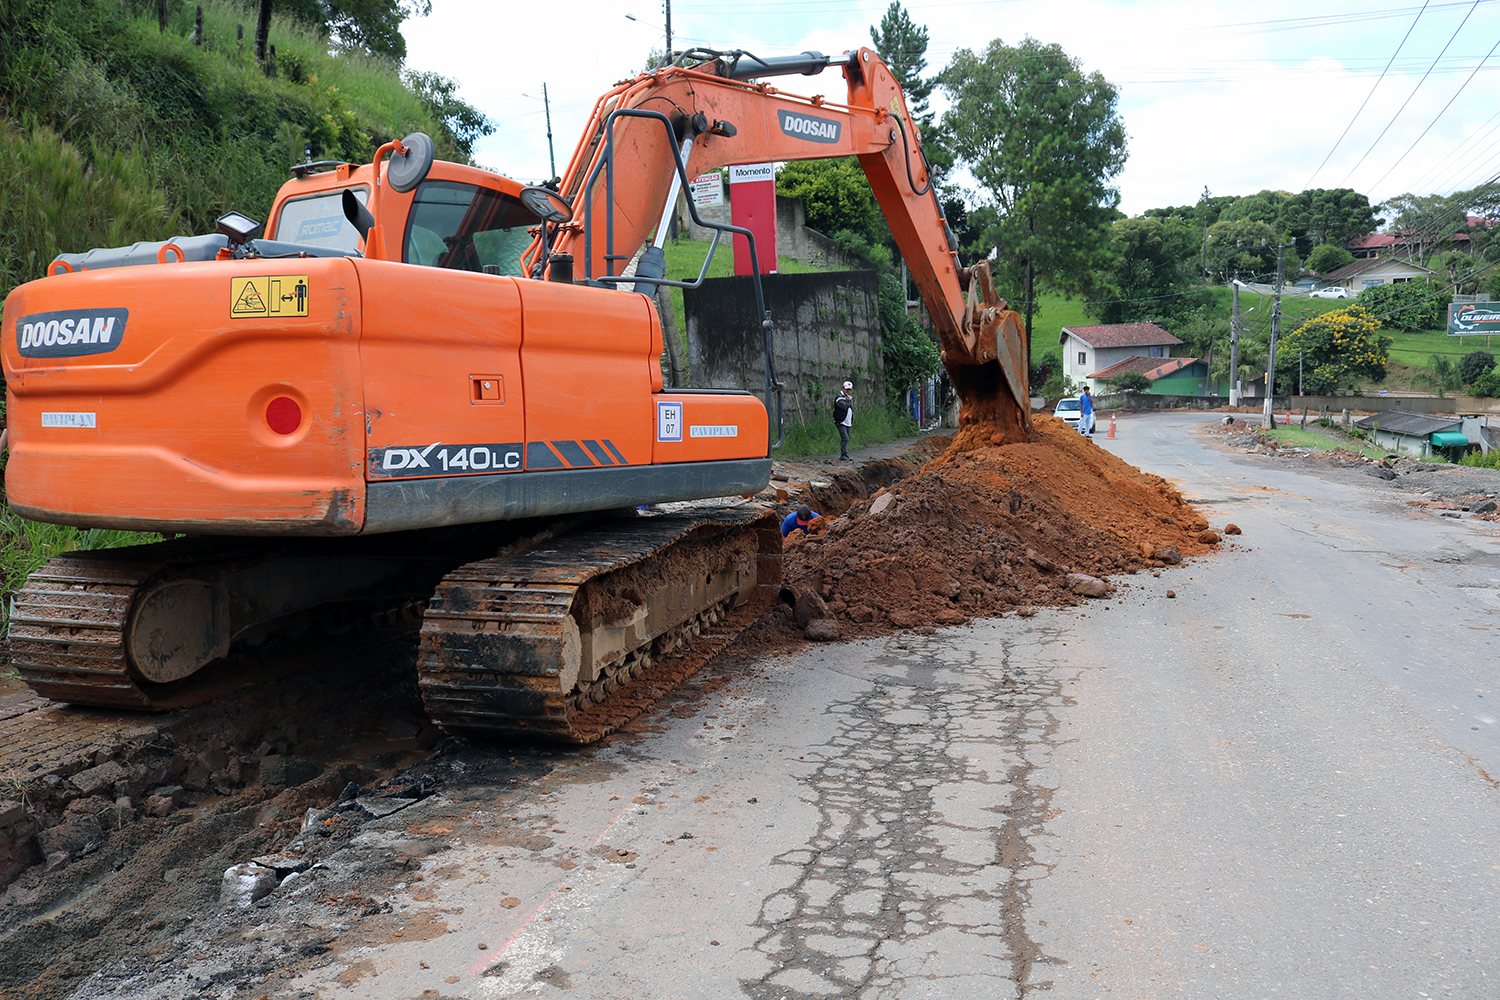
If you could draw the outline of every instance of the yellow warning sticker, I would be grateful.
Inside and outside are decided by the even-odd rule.
[[[278,275],[274,276],[240,277],[231,278],[231,318],[243,318],[305,317],[309,315],[310,294],[308,275]]]

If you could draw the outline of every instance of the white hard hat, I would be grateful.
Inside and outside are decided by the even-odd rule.
[[[843,390],[852,390],[854,387],[852,382],[848,381],[843,383]]]

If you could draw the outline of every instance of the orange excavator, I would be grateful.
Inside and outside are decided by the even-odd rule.
[[[780,538],[773,513],[751,504],[685,505],[670,502],[754,494],[768,483],[773,442],[769,312],[764,400],[748,392],[664,387],[662,328],[651,292],[668,280],[660,247],[686,179],[727,164],[857,155],[927,304],[967,423],[986,422],[1005,440],[1021,440],[1028,428],[1025,356],[1017,318],[996,295],[986,265],[961,268],[899,86],[870,49],[832,58],[815,53],[763,60],[745,53],[688,53],[603,95],[556,191],[434,158],[431,140],[419,133],[380,146],[371,163],[305,162],[276,196],[266,227],[231,211],[215,234],[59,256],[45,276],[10,293],[0,331],[7,384],[10,506],[32,520],[184,535],[144,546],[58,556],[32,575],[13,601],[9,658],[38,693],[71,703],[161,710],[204,699],[242,675],[268,639],[355,628],[377,617],[420,612],[419,685],[428,713],[449,732],[590,742],[626,720],[657,669],[737,607],[779,582]],[[818,72],[838,64],[848,84],[847,104],[780,93],[765,78]]]

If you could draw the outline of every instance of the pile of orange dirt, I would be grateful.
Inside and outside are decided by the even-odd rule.
[[[927,463],[918,474],[888,486],[827,522],[822,531],[787,538],[783,573],[789,594],[812,592],[826,602],[827,614],[862,632],[952,623],[1044,605],[1075,604],[1088,583],[1069,578],[1070,573],[1098,577],[1168,565],[1209,550],[1219,537],[1164,479],[1135,469],[1049,415],[1037,415],[1030,442],[995,446],[976,429],[961,430],[945,453]]]

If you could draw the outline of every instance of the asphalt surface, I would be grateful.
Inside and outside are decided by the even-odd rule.
[[[346,857],[262,902],[257,935],[330,892],[323,880],[355,878],[372,857],[420,858],[420,870],[369,894],[390,911],[333,930],[325,957],[255,988],[269,997],[354,997],[788,998],[1262,997],[1499,997],[1500,751],[1496,729],[1500,548],[1494,525],[1413,510],[1390,484],[1354,473],[1306,476],[1275,460],[1220,451],[1195,436],[1195,414],[1121,418],[1116,440],[1095,442],[1176,483],[1217,528],[1232,520],[1245,530],[1226,551],[1161,573],[1120,578],[1117,597],[1081,607],[767,656],[726,653],[632,732],[552,760],[534,778],[502,780],[504,749],[472,749],[433,760],[442,792],[364,830]],[[79,996],[126,995],[96,977]]]

